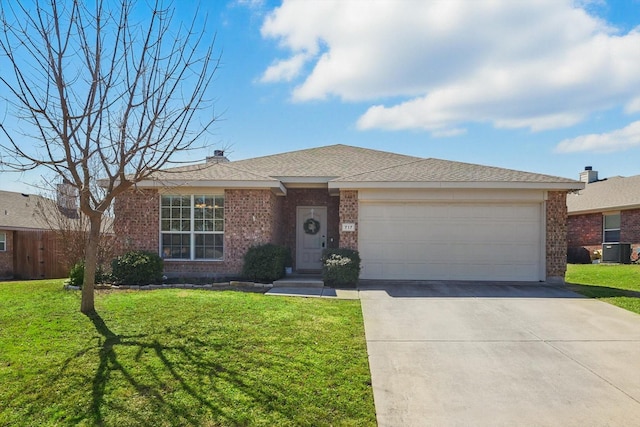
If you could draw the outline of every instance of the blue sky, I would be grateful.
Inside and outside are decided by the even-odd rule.
[[[575,178],[587,164],[599,171],[600,177],[640,175],[640,0],[592,1],[538,0],[534,2],[516,1],[321,0],[285,1],[238,0],[226,2],[201,2],[199,16],[205,22],[209,38],[216,32],[216,46],[223,58],[212,91],[219,120],[205,142],[209,148],[193,154],[186,160],[199,161],[215,149],[226,148],[229,159],[234,160],[338,143],[412,155],[468,162]],[[33,193],[41,178],[39,174],[1,174],[0,189]],[[198,6],[197,2],[180,1],[178,11],[186,17]]]

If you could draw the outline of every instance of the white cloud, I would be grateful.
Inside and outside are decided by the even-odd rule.
[[[266,83],[282,81],[290,81],[298,76],[308,57],[308,55],[302,54],[298,54],[287,60],[280,60],[269,66],[260,79],[260,82]]]
[[[585,135],[561,141],[556,147],[556,152],[567,153],[584,151],[607,152],[622,151],[636,146],[640,146],[640,121],[635,121],[623,128],[607,133]]]
[[[361,1],[343,0],[307,1],[284,0],[281,6],[269,14],[262,27],[262,37],[277,39],[290,56],[273,64],[263,73],[262,82],[299,80],[292,91],[292,100],[299,102],[336,97],[344,101],[375,102],[358,120],[359,129],[418,129],[445,134],[469,122],[484,122],[499,127],[529,128],[533,131],[570,126],[584,120],[593,112],[623,105],[630,112],[638,111],[640,95],[640,31],[621,34],[604,22],[586,13],[584,4],[569,0],[540,0],[535,2],[450,0],[444,1],[382,0]]]
[[[263,7],[265,3],[265,0],[235,0],[235,3],[240,6],[246,7],[252,9],[259,9]]]

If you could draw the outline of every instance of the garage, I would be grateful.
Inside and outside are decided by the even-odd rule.
[[[469,202],[374,200],[360,200],[358,244],[362,260],[361,279],[533,281],[544,280],[544,258],[543,254],[544,230],[543,201],[532,202],[496,201]]]

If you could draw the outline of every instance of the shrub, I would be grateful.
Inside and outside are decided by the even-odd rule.
[[[163,261],[158,254],[146,251],[130,251],[116,258],[112,262],[112,275],[114,282],[118,284],[135,285],[143,285],[157,283],[162,280],[163,266]]]
[[[84,273],[85,265],[84,261],[80,261],[75,264],[71,269],[69,274],[69,278],[66,284],[73,286],[82,287],[84,279]],[[102,283],[107,279],[107,275],[104,271],[103,266],[97,265],[94,283]]]
[[[251,247],[244,256],[243,277],[259,282],[271,282],[282,278],[285,274],[285,267],[291,266],[291,256],[290,251],[287,247],[271,244],[265,244],[263,245]]]
[[[339,248],[335,249],[325,249],[322,256],[323,268],[323,279],[326,284],[330,286],[355,286],[359,278],[361,260],[358,251],[344,248]]]
[[[571,264],[591,264],[591,256],[589,250],[583,247],[569,247],[567,251],[567,262]]]

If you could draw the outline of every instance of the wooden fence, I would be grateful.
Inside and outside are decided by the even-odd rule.
[[[35,230],[31,231],[16,231],[14,235],[14,277],[22,279],[38,279],[61,278],[68,277],[68,267],[63,265],[59,262],[59,255],[60,251],[58,239],[54,232],[45,230]]]

